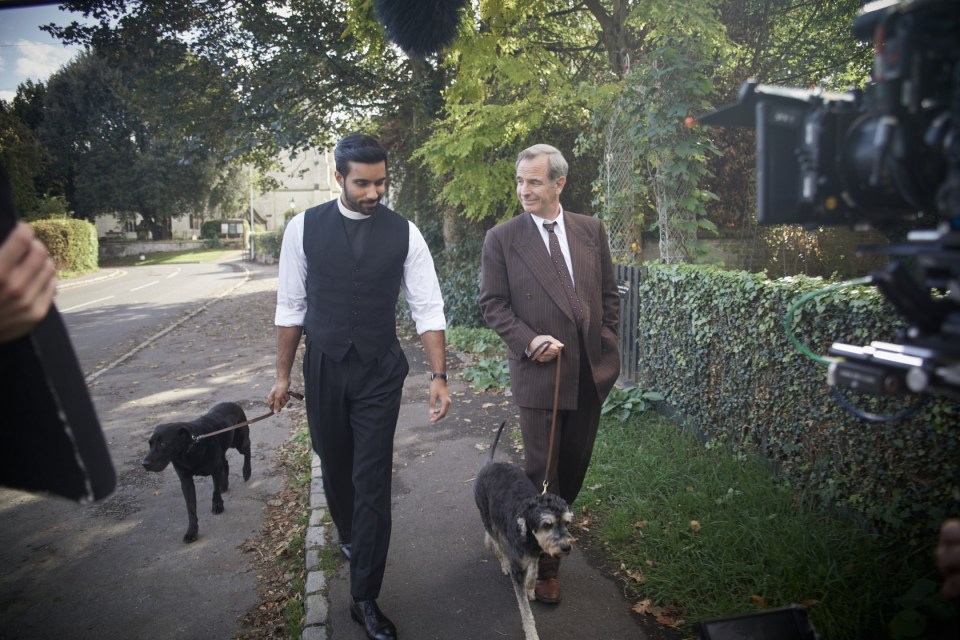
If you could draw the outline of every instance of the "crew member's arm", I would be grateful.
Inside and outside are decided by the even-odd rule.
[[[402,283],[405,295],[432,372],[444,376],[431,379],[429,398],[429,421],[435,422],[443,418],[452,404],[446,380],[445,341],[445,332],[446,324],[443,309],[444,304],[432,257],[421,233],[414,224],[410,223],[409,246]]]
[[[272,411],[279,412],[289,400],[290,377],[297,350],[303,333],[303,324],[306,313],[306,262],[303,250],[303,212],[293,218],[288,224],[284,233],[279,263],[277,302],[275,321],[277,332],[276,380],[266,400]]]
[[[47,315],[56,290],[55,268],[45,246],[35,238],[31,226],[19,221],[0,246],[0,343],[11,341],[26,335]]]

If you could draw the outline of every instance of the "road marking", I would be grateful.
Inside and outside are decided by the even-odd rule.
[[[148,287],[159,283],[159,281],[154,281],[143,285],[136,288],[131,289],[130,292],[135,292]]]
[[[165,277],[167,278],[165,279],[169,279],[178,275],[182,270],[181,268],[177,268],[174,272]]]
[[[109,296],[99,299],[90,301],[68,308],[58,310],[62,313],[65,313],[93,304],[107,300],[112,298],[115,296]]]

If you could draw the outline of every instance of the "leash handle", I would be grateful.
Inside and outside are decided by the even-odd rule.
[[[192,436],[193,443],[197,443],[203,439],[245,426],[249,425],[272,416],[276,412],[270,411],[270,412],[262,415],[213,432]],[[300,393],[292,391],[288,391],[287,394],[295,399],[302,400],[304,399],[304,395]]]

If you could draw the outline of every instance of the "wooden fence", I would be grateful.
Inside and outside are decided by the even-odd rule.
[[[638,342],[638,328],[639,306],[638,286],[646,274],[646,269],[642,267],[615,264],[616,279],[620,297],[620,309],[619,348],[621,364],[620,383],[628,385],[635,385],[638,380],[639,366],[641,355],[641,348]]]

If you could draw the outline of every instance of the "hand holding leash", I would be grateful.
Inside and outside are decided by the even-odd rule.
[[[273,415],[279,412],[271,410],[270,412],[262,415],[216,431],[195,436],[192,438],[194,442],[198,442],[203,439],[245,426],[249,425],[272,416]],[[298,392],[288,391],[285,394],[299,400],[303,400],[304,396]]]

